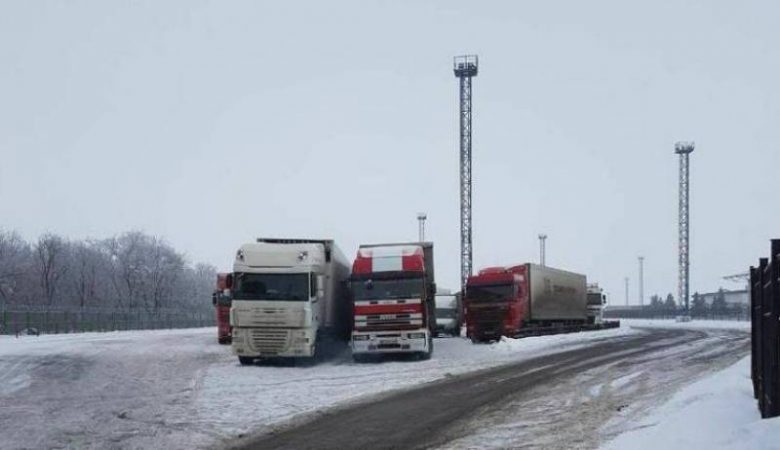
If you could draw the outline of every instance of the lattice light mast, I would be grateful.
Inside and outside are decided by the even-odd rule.
[[[679,226],[678,231],[679,237],[678,250],[679,254],[678,261],[679,265],[678,274],[679,278],[678,285],[678,301],[684,306],[687,314],[689,310],[689,209],[689,155],[693,152],[695,145],[693,142],[677,142],[675,145],[675,153],[679,155]]]
[[[427,214],[424,212],[420,212],[417,214],[418,226],[418,234],[419,242],[424,242],[425,240],[425,222],[427,219]]]
[[[474,55],[455,56],[453,63],[454,75],[460,79],[460,110],[459,114],[460,122],[460,220],[461,242],[461,291],[465,293],[465,288],[468,277],[472,274],[472,174],[471,166],[472,158],[472,78],[478,75],[478,57]]]

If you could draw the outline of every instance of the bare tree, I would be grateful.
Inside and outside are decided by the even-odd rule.
[[[22,280],[29,270],[30,266],[31,253],[29,245],[15,232],[8,232],[0,230],[0,296],[6,304],[11,302],[14,297],[17,297]]]
[[[104,258],[100,251],[96,248],[97,244],[93,241],[76,242],[72,245],[71,254],[71,265],[70,278],[74,299],[80,308],[87,306],[94,305],[98,297],[101,267],[104,265]]]
[[[36,263],[36,268],[45,308],[50,308],[54,303],[60,282],[68,269],[66,262],[66,255],[68,243],[58,236],[51,234],[45,234],[39,238],[35,248]]]

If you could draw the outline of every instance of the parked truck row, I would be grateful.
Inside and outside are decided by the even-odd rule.
[[[584,275],[532,264],[486,268],[468,279],[465,292],[452,293],[436,286],[432,242],[416,242],[360,245],[351,265],[332,240],[261,238],[241,246],[236,253],[232,273],[219,275],[213,298],[217,316],[219,343],[230,343],[241,364],[250,364],[261,358],[312,358],[324,344],[350,342],[353,359],[360,362],[390,354],[405,354],[428,360],[434,351],[434,336],[446,333],[459,336],[465,319],[467,336],[474,342],[495,340],[503,336],[511,337],[605,328],[619,325],[601,321],[604,294],[594,285],[588,286]]]
[[[602,322],[601,311],[605,302],[604,294],[594,285],[589,289],[584,275],[530,263],[508,267],[491,267],[483,269],[477,274],[468,278],[465,296],[467,335],[473,342],[480,342],[496,340],[503,336],[518,338],[531,335],[553,334],[618,327],[620,322]]]

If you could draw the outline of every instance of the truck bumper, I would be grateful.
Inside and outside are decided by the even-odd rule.
[[[352,334],[352,353],[357,354],[407,353],[414,353],[419,352],[426,353],[430,351],[429,345],[430,337],[430,333],[428,329],[420,329],[418,330],[390,331],[367,332],[361,331],[354,331]]]
[[[250,328],[240,328],[234,327],[232,331],[232,349],[234,354],[238,356],[259,358],[268,357],[313,357],[316,351],[316,331],[309,329]]]

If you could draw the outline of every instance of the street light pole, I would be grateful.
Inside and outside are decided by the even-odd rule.
[[[427,214],[423,212],[419,212],[417,215],[418,223],[418,234],[419,242],[424,242],[425,240],[425,222],[427,218]]]

